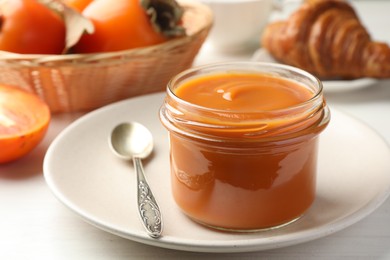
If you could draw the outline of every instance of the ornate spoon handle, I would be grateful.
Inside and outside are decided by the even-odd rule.
[[[137,176],[137,182],[138,186],[137,190],[138,204],[138,208],[141,219],[144,226],[149,236],[153,238],[157,238],[161,236],[162,230],[162,218],[160,210],[158,205],[146,180],[144,175],[144,171],[142,165],[141,159],[137,157],[134,157],[133,160]]]

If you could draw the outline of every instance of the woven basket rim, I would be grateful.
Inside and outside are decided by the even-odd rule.
[[[213,14],[210,8],[206,5],[195,0],[176,0],[185,8],[185,13],[189,11],[196,11],[200,15],[204,15],[204,23],[196,30],[185,36],[176,38],[162,43],[150,46],[118,51],[99,53],[73,54],[63,54],[59,55],[47,54],[19,54],[0,50],[0,62],[20,63],[20,65],[31,66],[38,65],[42,65],[46,63],[88,63],[96,61],[101,61],[107,59],[111,59],[121,57],[132,57],[148,55],[158,51],[159,52],[168,50],[184,44],[186,42],[191,41],[199,35],[210,29],[213,23]]]

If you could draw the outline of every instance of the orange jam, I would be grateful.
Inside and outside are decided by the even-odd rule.
[[[316,78],[301,70],[283,65],[255,63],[226,63],[197,68],[186,71],[172,79],[168,86],[166,99],[160,111],[160,118],[165,127],[169,130],[172,191],[175,201],[185,214],[196,221],[215,228],[244,231],[266,229],[284,225],[300,217],[313,203],[315,196],[318,135],[326,126],[329,120],[329,112],[322,95],[322,85]]]

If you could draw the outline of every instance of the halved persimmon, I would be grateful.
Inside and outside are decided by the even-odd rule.
[[[10,162],[19,158],[25,155],[38,145],[45,135],[48,128],[51,116],[49,108],[46,103],[33,94],[20,89],[16,87],[0,85],[0,163]]]

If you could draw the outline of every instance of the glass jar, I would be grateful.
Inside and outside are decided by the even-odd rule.
[[[253,231],[279,227],[292,222],[302,216],[315,200],[318,140],[319,134],[329,123],[330,113],[323,96],[322,84],[317,78],[302,70],[288,66],[276,64],[252,62],[230,62],[214,64],[187,70],[174,77],[168,84],[166,98],[160,110],[160,120],[169,132],[170,144],[170,158],[172,193],[177,204],[185,214],[195,221],[213,228],[236,231]],[[213,108],[192,103],[179,97],[176,92],[184,83],[207,76],[220,74],[243,73],[257,74],[279,79],[288,84],[298,84],[304,89],[310,91],[311,95],[307,100],[281,109],[269,110],[233,110]]]

